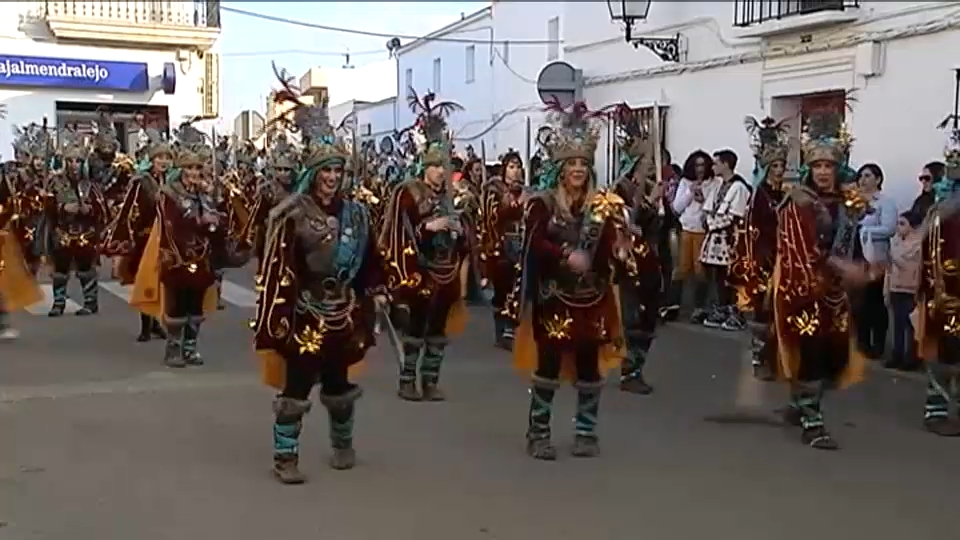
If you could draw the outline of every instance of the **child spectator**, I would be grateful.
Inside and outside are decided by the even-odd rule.
[[[916,369],[917,363],[914,330],[910,318],[915,305],[915,299],[921,280],[922,236],[916,231],[922,220],[922,216],[909,210],[899,216],[896,233],[891,240],[890,251],[890,265],[886,275],[886,290],[887,304],[892,309],[894,335],[893,354],[884,367],[905,370]]]

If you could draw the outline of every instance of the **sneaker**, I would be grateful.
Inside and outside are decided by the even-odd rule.
[[[10,341],[15,340],[20,337],[19,331],[10,327],[6,327],[0,330],[0,341]]]
[[[736,313],[731,313],[721,325],[721,328],[726,331],[739,331],[743,330],[746,326],[746,322],[740,314]]]
[[[703,326],[710,328],[721,328],[724,322],[727,320],[728,316],[724,309],[717,307],[705,319],[703,322]]]

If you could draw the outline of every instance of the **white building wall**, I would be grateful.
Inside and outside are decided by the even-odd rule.
[[[9,126],[40,122],[45,115],[55,126],[56,101],[92,102],[108,104],[113,103],[168,106],[171,127],[202,113],[201,81],[204,75],[204,63],[194,55],[190,62],[178,62],[176,51],[114,48],[59,44],[52,41],[52,35],[41,36],[37,27],[24,28],[20,22],[18,2],[0,4],[0,51],[6,55],[72,59],[147,63],[150,89],[142,93],[43,87],[4,86],[0,78],[0,100],[7,108],[6,128],[0,129],[0,155],[11,156],[12,130]],[[165,95],[159,87],[163,66],[167,61],[178,65],[176,92],[172,95]],[[44,38],[51,41],[38,41],[37,38]]]
[[[479,151],[481,139],[485,141],[489,149],[494,139],[492,132],[485,132],[491,125],[494,114],[494,96],[493,51],[490,45],[481,43],[471,44],[435,41],[417,41],[398,50],[398,93],[400,104],[397,108],[397,126],[402,129],[414,123],[414,115],[406,104],[407,91],[406,78],[407,70],[412,70],[413,82],[412,87],[421,96],[432,90],[436,93],[438,100],[458,102],[466,110],[453,113],[448,120],[457,148],[462,150],[467,145],[472,145]],[[465,20],[433,33],[431,37],[451,37],[489,41],[494,32],[490,10],[486,9],[476,14],[467,16]],[[474,68],[472,80],[467,77],[467,48],[474,47]],[[441,71],[440,89],[435,88],[433,70],[436,59],[440,60]]]
[[[396,130],[396,126],[394,122],[395,109],[397,100],[394,98],[389,98],[376,103],[366,104],[358,109],[358,124],[370,126],[369,136],[379,139],[384,136],[393,134]]]
[[[569,20],[564,15],[564,9],[570,2],[507,2],[499,1],[492,4],[495,31],[496,51],[494,67],[494,91],[495,115],[500,121],[495,128],[493,147],[497,155],[505,153],[510,147],[525,153],[526,135],[526,117],[531,118],[534,134],[543,121],[543,107],[536,89],[536,79],[543,66],[548,62],[548,44],[511,44],[510,41],[548,40],[548,21],[555,17],[559,18],[561,39],[568,29]],[[560,46],[559,58],[564,60],[565,54]],[[531,152],[536,152],[535,143],[531,143]],[[600,3],[596,5],[605,9],[606,4]]]
[[[917,192],[916,175],[924,163],[941,157],[946,135],[934,127],[953,109],[954,67],[960,67],[960,2],[863,2],[856,21],[778,35],[765,40],[741,38],[743,31],[733,27],[733,2],[653,3],[648,21],[635,28],[635,35],[669,36],[680,32],[687,58],[679,64],[666,64],[645,48],[635,49],[623,42],[622,28],[610,21],[606,3],[564,3],[565,21],[576,20],[578,25],[564,24],[564,59],[583,70],[588,83],[583,96],[592,108],[624,100],[634,106],[648,106],[656,101],[668,107],[667,146],[679,163],[691,150],[732,148],[742,157],[741,171],[749,171],[752,161],[742,122],[744,116],[771,113],[782,118],[791,110],[788,97],[817,91],[855,89],[856,102],[847,118],[855,140],[851,163],[854,167],[873,160],[883,167],[886,178],[885,189],[905,206]],[[600,145],[598,169],[604,170],[604,145]],[[795,135],[799,135],[799,118],[792,118]],[[516,138],[522,131],[500,136]],[[801,44],[800,34],[810,37]],[[951,26],[955,29],[933,32]]]

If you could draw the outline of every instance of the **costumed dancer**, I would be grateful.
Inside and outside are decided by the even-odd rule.
[[[112,116],[101,110],[98,115],[98,119],[92,124],[95,131],[92,144],[92,151],[89,162],[90,178],[98,184],[110,211],[110,218],[115,217],[126,194],[129,182],[135,172],[135,164],[134,160],[120,152],[120,145]]]
[[[490,285],[493,290],[492,303],[496,345],[510,351],[514,337],[513,315],[518,306],[507,306],[507,300],[517,280],[522,246],[522,228],[524,207],[530,196],[524,185],[523,161],[519,153],[511,148],[501,159],[502,177],[493,177],[484,184],[481,194],[480,225],[479,229],[480,261],[484,266],[484,286]]]
[[[284,74],[278,72],[287,100],[297,111],[297,123],[304,140],[304,165],[295,183],[293,192],[271,210],[267,223],[266,256],[261,260],[258,288],[259,298],[255,332],[255,347],[263,362],[264,382],[280,391],[273,404],[275,419],[273,427],[273,472],[280,483],[299,484],[305,479],[299,468],[299,441],[304,415],[311,409],[310,392],[319,384],[319,400],[328,411],[330,443],[334,451],[329,463],[333,469],[349,469],[354,466],[353,431],[356,401],[361,395],[361,388],[350,381],[350,368],[362,361],[367,350],[373,345],[374,310],[388,306],[383,268],[366,206],[347,197],[344,166],[351,153],[331,131],[324,109],[301,102]]]
[[[638,112],[626,104],[620,104],[614,111],[621,157],[617,180],[612,191],[624,200],[628,210],[627,228],[631,238],[630,253],[618,276],[622,320],[626,342],[626,354],[621,365],[620,390],[645,396],[654,390],[645,380],[643,370],[654,340],[659,311],[659,299],[662,289],[662,276],[658,251],[658,244],[661,221],[658,209],[663,188],[657,182],[655,155],[657,150],[654,136],[644,126]]]
[[[164,358],[165,365],[174,368],[204,364],[198,349],[199,330],[207,314],[215,309],[217,300],[213,261],[225,248],[227,232],[223,216],[217,209],[213,179],[205,174],[212,156],[204,134],[189,124],[184,124],[177,130],[174,151],[175,169],[168,171],[164,184],[159,187],[157,214],[137,271],[130,303],[142,313],[163,320],[167,336]]]
[[[49,173],[49,162],[54,150],[54,142],[45,120],[42,125],[32,123],[24,128],[16,127],[14,131],[14,150],[17,160],[6,173],[15,196],[11,203],[15,205],[16,210],[11,216],[10,229],[20,242],[21,252],[31,272],[34,277],[41,267],[42,254],[47,247],[43,242],[47,240],[45,215],[49,195],[47,188]]]
[[[157,217],[157,202],[161,186],[165,185],[167,175],[173,162],[173,148],[165,139],[164,134],[154,127],[146,126],[141,131],[144,158],[137,167],[137,171],[130,181],[126,193],[117,208],[117,215],[105,231],[102,249],[103,255],[114,258],[114,273],[123,285],[133,284]],[[140,330],[136,341],[145,342],[154,337],[165,339],[166,335],[159,320],[145,313],[140,313]]]
[[[956,269],[960,263],[960,130],[953,128],[945,153],[945,175],[932,186],[936,201],[927,214],[922,227],[925,233],[922,249],[922,264],[920,286],[918,293],[916,334],[919,355],[926,367],[928,381],[924,411],[924,425],[927,430],[941,436],[960,436],[960,420],[951,414],[951,401],[960,402],[960,281]]]
[[[30,268],[22,253],[20,240],[13,228],[12,220],[17,214],[19,206],[13,178],[20,172],[8,163],[4,163],[0,172],[0,341],[16,339],[20,334],[11,326],[10,313],[42,301],[43,296],[34,279],[35,273]]]
[[[244,236],[253,247],[255,257],[262,262],[265,245],[266,227],[267,218],[271,209],[291,193],[295,181],[299,172],[299,151],[282,133],[275,138],[266,156],[266,165],[264,178],[259,187]]]
[[[100,187],[89,175],[88,158],[91,150],[82,134],[78,133],[75,127],[66,127],[59,132],[60,145],[59,154],[60,168],[52,174],[48,187],[52,196],[48,198],[47,217],[50,231],[53,297],[53,304],[48,315],[54,317],[62,316],[66,308],[67,292],[70,271],[74,270],[82,288],[83,306],[75,314],[79,316],[96,314],[99,310],[99,295],[98,272],[100,233],[111,217]]]
[[[569,112],[554,104],[550,120],[558,125],[546,143],[547,157],[539,183],[542,191],[531,197],[525,211],[521,277],[516,292],[521,295],[520,318],[513,349],[514,364],[526,373],[533,373],[526,439],[528,454],[537,459],[554,460],[557,452],[551,441],[551,422],[554,397],[561,379],[573,380],[577,393],[573,456],[594,457],[599,451],[596,429],[604,373],[620,366],[623,355],[619,304],[614,284],[613,261],[618,250],[625,257],[630,244],[621,242],[625,205],[620,196],[595,189],[596,176],[593,165],[600,130],[597,124],[599,113],[591,113],[582,102],[577,102]]]
[[[791,400],[784,413],[785,422],[802,428],[802,442],[816,449],[834,450],[840,447],[825,427],[821,403],[824,390],[845,387],[862,379],[864,371],[864,357],[857,347],[847,287],[864,285],[879,270],[868,266],[864,259],[857,229],[860,218],[868,209],[856,190],[853,173],[847,165],[852,139],[845,130],[842,111],[811,114],[804,132],[803,153],[805,169],[801,174],[801,184],[788,190],[778,210],[777,259],[773,275],[773,312],[778,377],[790,385]]]
[[[469,246],[461,216],[456,210],[450,179],[450,146],[445,115],[461,107],[451,102],[436,102],[435,94],[429,93],[421,99],[415,93],[407,100],[417,117],[414,139],[419,148],[413,179],[401,183],[394,191],[387,207],[380,243],[386,260],[389,286],[395,300],[394,318],[404,336],[398,394],[404,400],[442,401],[444,396],[439,387],[440,371],[449,337],[462,332],[466,319],[464,296],[469,267]],[[418,365],[420,390],[417,385]]]
[[[744,220],[737,226],[733,260],[731,264],[727,282],[736,289],[738,306],[742,311],[754,313],[750,326],[752,336],[750,352],[754,375],[761,380],[774,380],[775,344],[771,339],[773,331],[770,286],[777,255],[777,209],[783,198],[783,183],[788,153],[788,139],[785,125],[769,117],[759,121],[751,115],[745,119],[745,126],[750,138],[755,161],[753,175],[754,192]]]

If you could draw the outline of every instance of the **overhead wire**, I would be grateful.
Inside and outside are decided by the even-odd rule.
[[[469,44],[486,44],[499,42],[492,40],[446,37],[438,36],[434,37],[429,35],[421,36],[375,32],[313,23],[239,9],[225,6],[220,6],[221,11],[268,21],[327,31],[350,34],[391,39],[395,38],[418,41],[462,43]],[[543,45],[557,43],[562,43],[562,40],[535,40],[512,39],[500,41],[503,42],[509,41],[510,45]]]
[[[322,50],[290,49],[286,50],[260,51],[230,52],[232,53],[221,53],[221,57],[243,57],[272,56],[292,54],[312,55],[321,56],[342,56],[346,55],[355,56],[384,55],[389,54],[386,49],[359,51],[355,52],[347,50],[340,51]]]

